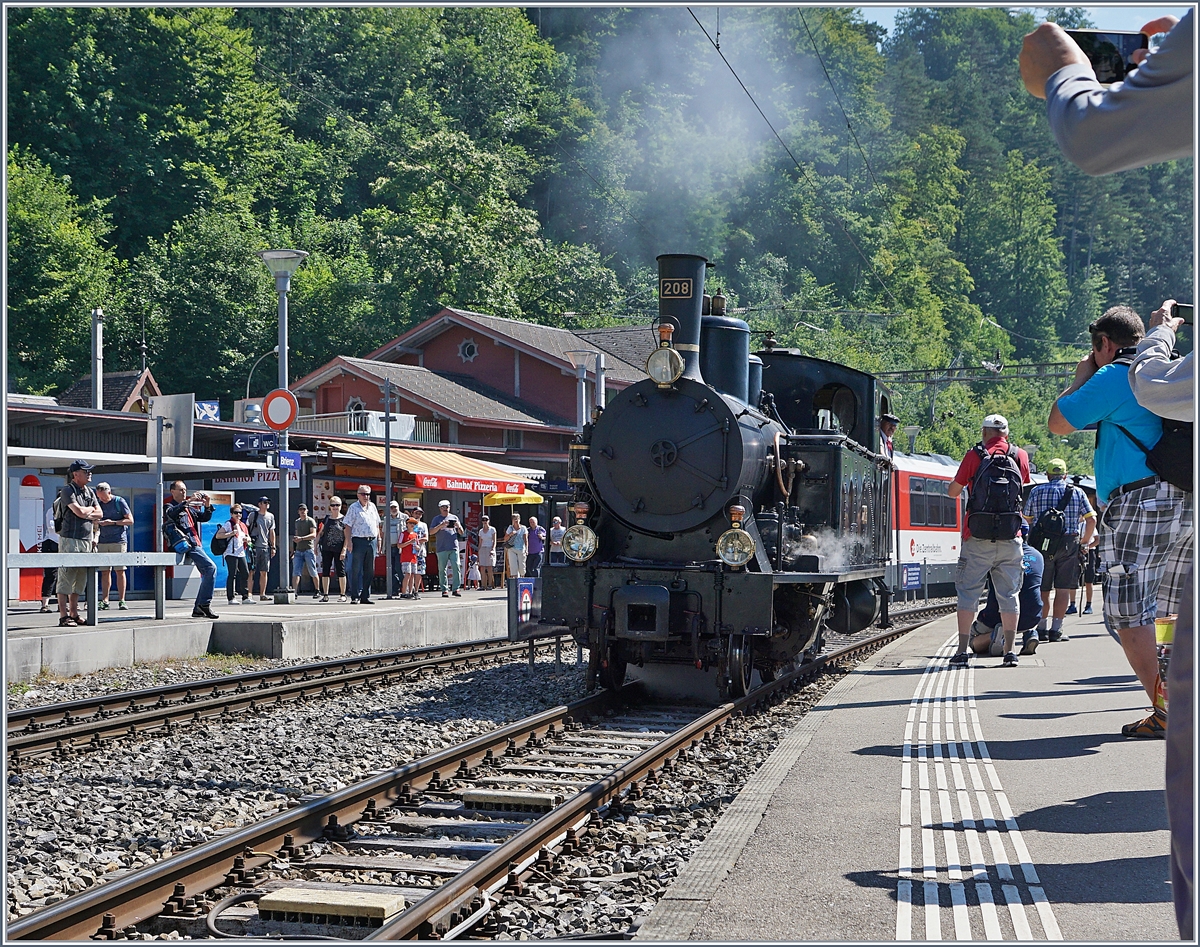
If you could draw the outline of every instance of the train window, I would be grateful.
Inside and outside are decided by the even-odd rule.
[[[926,512],[927,526],[942,526],[942,504],[945,487],[944,482],[934,479],[927,479],[926,484],[926,500],[927,508]]]
[[[945,496],[942,498],[943,514],[943,525],[947,527],[958,527],[958,499]],[[944,484],[943,494],[950,484]]]
[[[910,521],[912,526],[926,526],[926,507],[925,484],[924,478],[910,477],[909,482],[910,504]]]
[[[855,431],[858,405],[854,392],[843,384],[830,384],[823,387],[816,392],[813,399],[813,408],[815,427],[822,429],[834,429],[853,436]]]

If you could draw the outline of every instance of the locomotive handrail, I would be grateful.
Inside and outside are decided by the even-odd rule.
[[[827,434],[783,434],[789,443],[800,440],[843,441],[846,448],[863,456],[870,460],[877,466],[895,469],[895,465],[893,460],[884,455],[873,452],[845,433],[831,431]]]

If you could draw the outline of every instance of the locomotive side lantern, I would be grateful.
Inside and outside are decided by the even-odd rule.
[[[571,506],[576,517],[576,523],[567,529],[564,534],[562,543],[565,556],[575,562],[582,562],[592,557],[598,548],[598,538],[595,532],[584,523],[591,506],[585,501],[578,501]]]

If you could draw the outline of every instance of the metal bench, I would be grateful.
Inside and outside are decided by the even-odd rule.
[[[155,619],[162,620],[165,616],[166,567],[177,565],[177,555],[173,552],[133,552],[121,553],[108,552],[82,553],[9,553],[6,557],[6,569],[86,568],[88,572],[86,581],[87,603],[86,625],[97,626],[97,604],[99,597],[98,573],[101,569],[114,567],[146,566],[155,568]]]

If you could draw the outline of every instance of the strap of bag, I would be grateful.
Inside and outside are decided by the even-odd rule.
[[[1129,431],[1119,424],[1115,422],[1109,422],[1128,437],[1148,458],[1151,456],[1149,449]]]
[[[1065,511],[1073,496],[1074,487],[1067,485],[1064,490],[1063,496],[1055,507],[1060,513]]]

